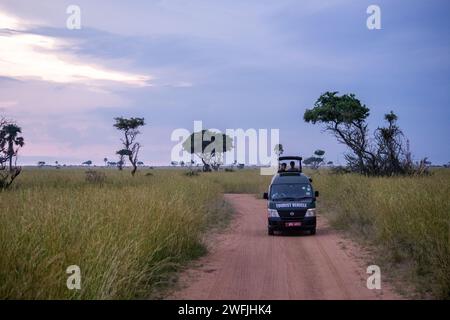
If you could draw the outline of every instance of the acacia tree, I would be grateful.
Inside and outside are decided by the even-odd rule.
[[[304,121],[314,123],[312,124],[321,123],[325,124],[325,130],[333,134],[339,142],[345,144],[350,148],[351,152],[346,154],[345,156],[349,164],[354,167],[355,171],[368,174],[377,171],[375,167],[375,155],[369,146],[368,137],[368,127],[365,121],[369,114],[369,109],[358,100],[353,94],[338,96],[338,92],[327,92],[319,97],[312,109],[306,109],[304,116]]]
[[[118,150],[116,153],[119,157],[119,161],[117,163],[118,168],[120,171],[123,170],[123,167],[125,163],[125,157],[128,156],[129,152],[129,151],[125,149],[120,149],[122,150]]]
[[[197,155],[203,163],[203,171],[207,172],[213,170],[218,171],[223,161],[223,154],[233,148],[233,139],[229,136],[225,134],[207,130],[203,130],[200,132],[192,133],[183,143],[183,149],[189,153]]]
[[[131,172],[132,176],[134,176],[137,170],[138,155],[141,146],[139,142],[136,142],[136,137],[140,134],[139,127],[143,126],[145,125],[144,118],[128,118],[118,117],[113,119],[117,122],[113,126],[123,132],[124,136],[121,140],[124,148],[116,152],[120,156],[119,167],[120,171],[124,163],[124,158],[127,157],[133,168]]]
[[[305,165],[309,165],[314,169],[318,169],[321,164],[324,163],[325,158],[324,157],[325,151],[319,149],[314,152],[314,155],[304,160],[303,162]]]
[[[404,151],[404,135],[396,123],[398,118],[392,111],[384,116],[389,126],[375,129],[374,142],[369,139],[369,133],[366,121],[369,115],[369,109],[356,98],[354,94],[345,94],[339,97],[337,92],[327,92],[320,96],[312,109],[305,109],[304,120],[313,124],[320,123],[324,124],[325,130],[333,134],[339,142],[346,145],[351,151],[345,155],[349,169],[367,175],[379,175],[412,174],[425,172],[422,159],[419,167],[414,166],[409,149]]]
[[[15,124],[1,117],[0,122],[0,190],[8,188],[21,172],[21,167],[16,166],[17,157],[19,149],[24,146],[24,138],[21,136],[22,130]]]

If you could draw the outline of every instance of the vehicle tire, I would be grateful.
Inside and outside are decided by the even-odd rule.
[[[268,228],[268,235],[274,235],[274,230],[272,228]]]
[[[316,227],[315,227],[311,229],[310,229],[309,233],[311,234],[309,235],[315,235],[316,233]]]

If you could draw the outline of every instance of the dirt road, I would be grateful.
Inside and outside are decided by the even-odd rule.
[[[280,235],[268,236],[266,226],[267,207],[265,201],[256,199],[253,195],[238,194],[229,194],[224,197],[235,209],[236,213],[230,226],[224,233],[217,236],[210,245],[211,252],[190,269],[185,271],[180,278],[180,289],[172,294],[169,299],[394,299],[398,298],[382,281],[382,290],[369,290],[366,286],[366,280],[369,275],[365,273],[367,266],[359,259],[355,258],[355,247],[327,225],[325,218],[319,216],[316,236]]]

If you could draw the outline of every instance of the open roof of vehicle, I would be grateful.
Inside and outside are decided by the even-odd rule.
[[[296,156],[281,156],[277,159],[280,161],[289,160],[297,160],[301,161],[302,159],[302,157]]]
[[[302,157],[298,156],[280,156],[278,159],[279,168],[278,173],[291,172],[302,172]],[[284,161],[293,162],[298,161],[298,168],[296,168],[293,170],[291,169],[284,171],[281,170],[281,163]]]

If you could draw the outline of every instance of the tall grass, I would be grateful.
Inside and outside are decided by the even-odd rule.
[[[269,185],[272,178],[272,176],[264,176],[260,175],[259,169],[247,169],[243,170],[239,170],[232,172],[215,172],[204,174],[204,178],[215,183],[220,185],[225,193],[255,193],[259,195],[267,191]]]
[[[221,193],[261,193],[267,190],[271,176],[259,176],[259,170],[238,170],[234,172],[209,173],[187,178],[182,170],[153,170],[153,176],[146,176],[144,171],[133,178],[126,172],[105,169],[106,178],[99,183],[94,179],[86,179],[83,170],[68,169],[54,170],[25,170],[12,189],[0,194],[0,298],[41,299],[124,299],[154,297],[170,279],[169,275],[187,260],[197,257],[205,252],[201,240],[206,230],[227,220],[229,211],[221,197]],[[378,255],[392,271],[403,274],[406,280],[411,281],[423,296],[450,298],[450,170],[438,170],[428,177],[369,178],[357,175],[333,175],[324,170],[308,172],[313,178],[313,184],[321,193],[317,206],[334,226],[349,231],[357,239],[372,244]],[[74,264],[81,267],[82,286],[80,291],[67,290],[65,268]]]
[[[0,194],[0,297],[24,299],[92,299],[145,298],[157,293],[158,289],[168,279],[167,275],[185,261],[196,257],[204,252],[201,238],[204,230],[214,221],[224,221],[228,212],[224,206],[219,185],[205,179],[186,178],[179,172],[158,172],[153,176],[140,175],[134,178],[130,177],[128,172],[108,171],[106,181],[100,185],[85,181],[84,170],[25,170],[13,189]],[[67,277],[66,268],[70,265],[77,265],[81,268],[82,282],[81,290],[68,290],[66,284]]]
[[[422,297],[450,298],[450,170],[436,170],[432,176],[420,177],[400,177],[378,178],[350,174],[346,175],[332,175],[323,170],[313,174],[315,186],[321,191],[320,208],[336,227],[350,231],[363,241],[368,241],[376,247],[386,266],[390,266],[391,271],[403,274],[403,281],[412,281]]]

